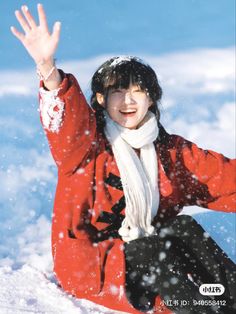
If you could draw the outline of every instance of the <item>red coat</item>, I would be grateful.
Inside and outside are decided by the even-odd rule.
[[[64,112],[60,113],[61,119],[57,130],[50,128],[50,124],[55,124],[53,120],[45,126],[45,119],[42,119],[52,154],[58,167],[58,182],[55,199],[52,223],[52,248],[55,274],[64,290],[79,298],[84,298],[113,309],[133,313],[138,313],[127,300],[124,290],[125,275],[125,267],[122,240],[112,237],[117,222],[121,221],[125,210],[125,202],[118,169],[110,146],[105,137],[96,130],[96,121],[94,113],[88,105],[75,78],[71,75],[65,75],[59,91],[51,99],[54,113],[58,113],[58,102],[63,106]],[[155,144],[159,166],[160,207],[154,223],[161,223],[178,214],[185,205],[196,205],[220,211],[232,212],[235,207],[235,162],[217,153],[200,149],[194,144],[176,135],[170,135],[160,126],[160,132]],[[166,308],[162,311],[159,296],[156,302],[156,313],[172,313]],[[42,108],[48,105],[41,93],[40,99]],[[93,244],[95,237],[104,240]]]

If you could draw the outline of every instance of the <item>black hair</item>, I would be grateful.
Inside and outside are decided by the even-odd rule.
[[[95,110],[97,122],[99,127],[103,128],[104,124],[104,120],[103,113],[104,108],[97,102],[96,93],[100,93],[104,96],[106,101],[108,93],[110,89],[123,88],[128,89],[131,83],[137,85],[143,90],[147,92],[152,101],[152,104],[149,109],[151,111],[155,114],[158,122],[160,119],[160,115],[159,104],[162,94],[162,90],[160,86],[155,72],[150,66],[140,59],[136,57],[113,57],[101,65],[94,74],[92,78],[91,87],[92,92],[91,99],[91,107]]]

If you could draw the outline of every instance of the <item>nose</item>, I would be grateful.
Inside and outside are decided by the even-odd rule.
[[[125,94],[125,104],[130,104],[134,102],[134,100],[132,96],[132,93],[129,91],[128,90]]]

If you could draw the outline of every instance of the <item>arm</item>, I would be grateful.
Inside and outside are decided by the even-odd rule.
[[[235,212],[236,200],[236,160],[232,160],[218,153],[208,150],[203,150],[196,145],[188,141],[181,139],[177,155],[176,169],[179,174],[178,183],[185,205],[196,205],[220,211],[231,212]]]
[[[12,33],[19,39],[26,49],[36,64],[38,72],[39,72],[42,78],[44,78],[44,86],[49,90],[57,89],[61,83],[61,79],[60,74],[56,67],[54,63],[54,57],[59,40],[61,23],[57,21],[54,25],[52,34],[49,32],[45,13],[41,4],[38,4],[37,10],[38,8],[39,25],[37,25],[26,5],[22,6],[22,14],[18,9],[15,13],[17,19],[21,26],[24,33],[19,32],[15,27],[11,27]]]
[[[49,141],[50,148],[59,169],[59,173],[67,174],[73,172],[76,167],[81,164],[90,148],[95,135],[95,121],[93,113],[87,104],[79,86],[75,78],[69,74],[65,74],[57,69],[54,64],[54,56],[58,44],[60,31],[60,23],[55,23],[52,34],[49,33],[45,14],[42,5],[38,4],[39,25],[37,26],[26,5],[22,7],[22,12],[16,11],[15,14],[24,32],[24,34],[12,27],[11,28],[12,33],[20,40],[34,61],[41,75],[40,88],[40,114],[42,123]],[[68,220],[72,219],[71,206],[75,212],[76,217],[80,218],[80,210],[75,203],[80,196],[86,202],[86,195],[71,193],[69,198],[67,192],[72,190],[70,185],[71,181],[69,176],[64,176],[59,178],[60,183],[58,184],[54,212],[52,227],[52,243],[54,262],[54,269],[61,284],[65,290],[73,294],[83,297],[92,292],[99,292],[100,288],[100,256],[99,249],[93,245],[87,235],[83,233],[82,239],[73,238],[68,235],[68,227],[70,227]],[[83,183],[79,181],[75,191],[79,191]]]
[[[58,166],[64,173],[73,171],[83,159],[88,151],[95,135],[95,121],[92,110],[88,106],[79,86],[75,78],[71,75],[66,75],[57,69],[54,63],[54,57],[59,40],[60,30],[60,22],[54,24],[52,35],[48,29],[46,16],[41,4],[38,4],[38,9],[39,25],[37,25],[34,19],[26,6],[22,6],[22,12],[16,10],[15,15],[23,30],[24,34],[12,27],[11,28],[12,33],[19,39],[35,62],[41,78],[40,87],[40,111],[42,123],[49,141],[49,145],[53,156]]]
[[[95,142],[96,130],[96,123],[95,116],[91,108],[89,107],[77,81],[72,74],[64,74],[61,70],[59,75],[63,78],[62,82],[57,90],[47,91],[43,88],[43,82],[41,82],[40,95],[40,117],[47,136],[52,154],[60,171],[60,173],[69,174],[75,171],[81,164],[90,151],[90,149]]]

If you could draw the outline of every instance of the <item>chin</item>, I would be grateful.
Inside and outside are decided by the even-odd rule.
[[[116,121],[119,125],[125,128],[132,129],[136,129],[138,126],[140,122],[136,123],[138,122],[135,123],[131,121]]]
[[[123,127],[130,129],[136,129],[137,127],[137,125],[123,125]]]

